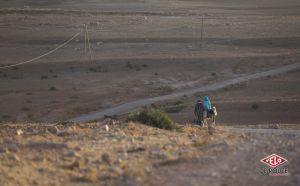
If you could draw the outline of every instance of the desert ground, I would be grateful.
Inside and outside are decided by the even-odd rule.
[[[299,164],[300,82],[300,69],[295,69],[287,73],[252,80],[213,91],[202,92],[156,103],[148,106],[165,110],[173,120],[183,127],[181,131],[168,131],[125,121],[127,115],[121,113],[109,119],[102,118],[86,123],[64,122],[72,118],[107,109],[133,101],[172,94],[300,62],[300,2],[296,0],[225,0],[68,0],[36,1],[7,0],[0,2],[0,185],[204,185],[300,185]],[[218,111],[217,125],[212,132],[195,125],[193,112],[195,101],[208,94]],[[262,175],[260,171],[265,167],[258,160],[274,152],[288,159],[289,176],[279,178]],[[78,33],[77,37],[53,53],[31,63],[8,68],[1,67],[20,63],[32,59],[58,47]]]
[[[295,1],[233,1],[216,1],[76,1],[25,1],[5,1],[1,3],[0,31],[1,35],[0,54],[0,65],[14,64],[34,58],[56,47],[70,38],[75,34],[82,31],[80,35],[66,46],[50,55],[35,62],[9,69],[0,69],[1,77],[0,103],[1,121],[58,122],[83,114],[110,107],[133,100],[167,94],[232,78],[259,71],[263,71],[275,67],[299,62],[299,3]],[[92,59],[89,52],[85,50],[85,36],[84,23],[88,28],[91,43]]]

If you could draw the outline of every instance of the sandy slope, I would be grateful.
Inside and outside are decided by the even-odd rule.
[[[0,126],[0,185],[7,185],[134,185],[217,185],[267,185],[271,184],[280,185],[298,185],[300,176],[299,167],[299,125],[276,125],[279,129],[254,129],[220,126],[216,128],[212,134],[208,133],[206,128],[202,128],[184,125],[183,132],[173,132],[149,127],[132,123],[122,123],[111,120],[107,120],[102,123],[70,124],[66,123],[57,125],[49,124],[5,124]],[[275,152],[289,160],[287,166],[290,175],[282,178],[261,175],[261,171],[267,167],[258,161],[264,157]],[[109,126],[109,131],[105,129],[105,124]],[[284,129],[288,127],[294,129]]]

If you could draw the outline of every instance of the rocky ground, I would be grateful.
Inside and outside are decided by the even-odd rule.
[[[266,184],[270,183],[296,185],[299,181],[299,161],[298,156],[299,152],[299,134],[297,126],[283,133],[278,129],[271,133],[260,134],[260,129],[251,129],[254,131],[245,131],[241,128],[232,128],[219,126],[209,133],[207,129],[189,125],[184,125],[180,131],[168,131],[134,123],[124,123],[108,119],[101,123],[75,124],[71,123],[51,124],[4,124],[0,126],[0,169],[0,185],[155,185],[159,184],[168,185],[235,185]],[[261,175],[260,171],[265,167],[258,161],[263,157],[272,153],[278,153],[288,159],[288,167],[290,175],[282,179]],[[285,128],[284,124],[279,128]]]
[[[87,123],[55,123],[88,113],[113,107],[119,104],[145,98],[170,94],[227,80],[289,64],[298,63],[300,54],[300,37],[299,0],[229,0],[225,1],[189,0],[117,0],[113,1],[101,0],[53,0],[27,1],[12,0],[0,2],[0,66],[18,63],[38,56],[58,46],[87,25],[90,36],[92,51],[92,60],[85,49],[84,34],[56,52],[36,62],[14,68],[0,69],[0,186],[27,185],[210,185],[214,186],[239,185],[300,185],[299,138],[300,71],[296,70],[288,74],[251,81],[211,92],[200,93],[153,105],[168,112],[172,119],[183,126],[181,131],[167,131],[135,123],[125,123],[121,115],[118,121],[109,119]],[[209,94],[218,111],[217,126],[213,131],[191,125],[194,119],[193,112],[195,100]],[[288,168],[288,177],[272,177],[262,174],[262,170],[268,167],[259,160],[273,153],[283,156],[289,161],[282,167]]]
[[[129,184],[140,185],[157,168],[187,161],[187,160],[207,156],[206,151],[200,149],[209,144],[230,143],[236,143],[237,136],[229,133],[221,133],[217,131],[212,135],[209,135],[206,130],[199,128],[188,126],[183,127],[181,132],[173,132],[149,127],[133,123],[120,123],[116,121],[107,120],[102,123],[49,125],[29,124],[22,125],[18,124],[1,125],[0,147],[1,153],[0,155],[1,161],[0,165],[1,185],[50,185],[95,184],[112,185]]]

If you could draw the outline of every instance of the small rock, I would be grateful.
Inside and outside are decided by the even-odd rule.
[[[273,129],[279,129],[279,125],[278,124],[274,124],[270,127]]]
[[[69,165],[64,166],[64,168],[70,169],[74,170],[73,169],[77,168],[81,169],[82,168],[86,165],[86,162],[84,160],[80,159],[76,159],[74,162]]]
[[[134,153],[142,151],[145,151],[146,150],[145,147],[141,146],[135,146],[137,147],[132,147],[126,151],[128,152],[126,153]]]
[[[37,168],[38,172],[44,172],[46,170],[43,168],[38,168],[38,170]]]
[[[10,159],[14,161],[20,161],[20,158],[15,154],[10,154],[9,156],[9,160]]]
[[[56,127],[50,127],[46,130],[49,132],[56,135],[57,134],[59,133],[59,129],[55,126]]]
[[[108,133],[109,131],[109,129],[108,125],[105,125],[105,128]]]
[[[212,172],[211,175],[213,177],[219,177],[219,174],[216,172]]]
[[[136,139],[140,141],[144,141],[144,137],[140,136],[136,138]]]
[[[122,169],[117,166],[111,166],[107,169],[111,172],[113,172],[117,174],[118,175],[122,175],[123,173]]]
[[[18,134],[16,135],[21,135],[25,133],[20,129],[18,129],[16,133]]]
[[[66,129],[59,131],[57,135],[61,137],[67,136],[71,135],[72,131],[71,133],[71,129],[67,128]]]
[[[151,173],[152,169],[151,171],[151,167],[147,166],[146,168],[145,166],[145,172],[147,173]]]
[[[130,138],[130,141],[133,143],[135,143],[135,139],[134,138]]]
[[[78,146],[74,148],[74,150],[79,151],[82,149]]]
[[[98,46],[104,43],[101,41],[97,42],[97,44]]]
[[[35,161],[43,161],[44,159],[44,157],[40,155],[35,155],[37,156],[34,156],[32,160]]]
[[[64,155],[64,156],[71,157],[80,157],[80,155],[75,151],[71,150],[65,154]]]
[[[168,155],[166,153],[158,151],[150,151],[149,155],[151,155],[149,156],[155,158],[160,159],[168,159]]]
[[[38,182],[35,180],[33,180],[32,183],[32,185],[38,185]]]
[[[124,161],[120,158],[118,158],[116,161],[117,164],[120,164]]]
[[[103,153],[101,157],[103,162],[108,163],[106,164],[110,164],[110,157],[108,153]]]

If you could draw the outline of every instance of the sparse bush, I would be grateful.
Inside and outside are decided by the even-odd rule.
[[[147,64],[143,64],[143,65],[141,66],[145,68],[149,66]]]
[[[217,75],[214,71],[213,73],[212,71],[211,76],[216,76]]]
[[[44,79],[48,79],[48,76],[42,76],[39,78]]]
[[[49,88],[49,91],[56,91],[58,89],[56,87],[52,86]]]
[[[70,99],[79,99],[81,97],[77,96],[70,96]]]
[[[256,110],[260,107],[259,106],[258,104],[254,104],[250,107],[252,107],[252,109]]]
[[[97,69],[95,67],[91,67],[87,69],[92,72],[97,72]]]
[[[6,119],[11,118],[11,116],[6,114],[1,116],[3,117],[1,118]]]
[[[183,102],[182,100],[177,100],[178,101],[174,102],[175,105],[179,105],[184,103]]]
[[[33,114],[27,114],[27,118],[29,119],[33,119]]]
[[[185,106],[183,105],[174,105],[170,106],[167,106],[163,108],[163,112],[164,111],[168,113],[177,113],[181,111]]]
[[[141,71],[142,70],[140,66],[136,65],[135,64],[134,69],[137,71]]]
[[[184,107],[185,109],[185,106],[181,100],[178,100],[178,101],[162,106],[161,109],[162,110],[167,113],[175,113],[180,112]]]
[[[23,79],[23,76],[12,76],[11,79]]]
[[[12,70],[18,70],[20,68],[18,67],[14,66],[16,67],[12,67]]]
[[[154,127],[161,128],[161,129],[174,130],[179,128],[170,118],[166,113],[161,110],[157,109],[150,108],[146,108],[138,112],[136,112],[130,113],[127,119],[127,121],[131,121],[138,122]]]
[[[27,107],[22,107],[21,110],[24,111],[29,111],[31,109]]]
[[[55,78],[59,77],[56,75],[51,76],[54,78]]]
[[[70,72],[74,72],[74,69],[76,69],[72,66],[68,68],[72,71]]]
[[[133,67],[133,65],[129,62],[127,62],[127,67],[130,69],[134,68]]]
[[[25,94],[27,95],[32,95],[33,93],[32,92],[28,92],[28,93]]]
[[[91,72],[108,72],[109,70],[104,68],[101,66],[97,66],[95,67],[91,67],[87,69]]]

